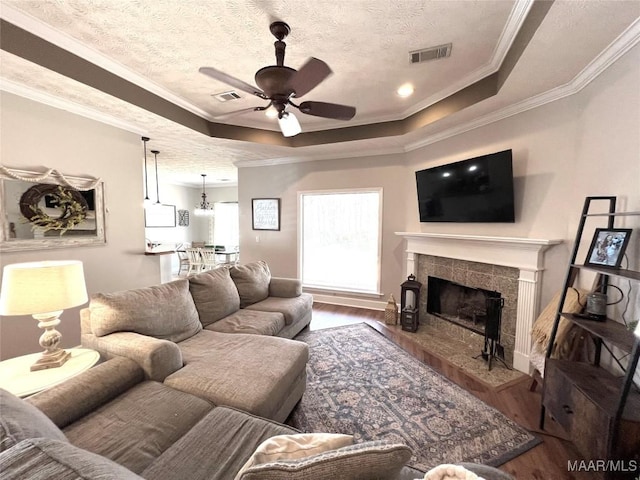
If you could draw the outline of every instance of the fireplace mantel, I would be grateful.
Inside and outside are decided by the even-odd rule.
[[[531,328],[538,313],[540,292],[540,278],[544,267],[544,251],[550,247],[559,244],[563,240],[521,238],[517,237],[502,237],[453,234],[409,232],[395,232],[406,240],[407,264],[407,275],[416,272],[417,255],[428,255],[517,268],[519,272],[518,285],[518,298],[516,328],[516,342],[514,352],[514,368],[529,374],[529,356],[531,348]]]
[[[501,237],[452,234],[400,232],[396,232],[396,235],[404,237],[407,241],[407,247],[406,251],[419,254],[438,256],[505,266],[532,271],[544,270],[544,259],[543,252],[551,246],[561,243],[563,240],[534,239],[515,237]]]

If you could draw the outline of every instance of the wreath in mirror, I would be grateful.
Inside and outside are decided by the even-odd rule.
[[[45,232],[51,230],[59,231],[62,236],[67,230],[71,229],[83,221],[87,217],[88,204],[78,190],[58,185],[40,184],[29,188],[20,198],[19,207],[22,214],[32,225],[32,229],[40,228]],[[41,209],[40,203],[46,197],[50,197],[50,203],[56,207],[61,212],[58,218],[50,216]]]

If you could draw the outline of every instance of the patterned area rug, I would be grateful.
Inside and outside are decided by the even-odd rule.
[[[302,400],[288,419],[287,424],[306,432],[327,432],[353,434],[357,442],[376,439],[387,439],[404,443],[412,448],[414,454],[410,465],[424,472],[441,463],[471,462],[494,466],[498,466],[523,453],[538,444],[540,440],[497,411],[414,358],[365,323],[306,332],[295,338],[310,345],[311,356],[307,369],[307,388]]]

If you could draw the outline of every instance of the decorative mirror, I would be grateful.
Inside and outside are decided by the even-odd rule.
[[[103,181],[94,178],[66,176],[52,169],[43,172],[27,171],[0,166],[0,251],[16,251],[66,247],[84,245],[97,245],[106,243],[104,223],[104,200]]]

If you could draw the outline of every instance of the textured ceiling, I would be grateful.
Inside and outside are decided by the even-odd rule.
[[[222,104],[211,95],[233,89],[197,72],[200,66],[211,66],[251,84],[257,69],[275,63],[273,37],[267,28],[272,20],[285,20],[293,30],[287,38],[285,65],[298,68],[312,55],[328,63],[335,73],[302,99],[355,105],[358,115],[349,123],[298,114],[304,132],[402,119],[497,70],[530,7],[530,2],[507,0],[490,1],[351,0],[344,2],[324,0],[215,0],[1,0],[1,18],[77,54],[209,120],[229,111],[267,103],[241,91],[241,99]],[[498,95],[408,135],[298,148],[210,138],[167,119],[3,51],[0,73],[4,89],[32,97],[40,95],[70,102],[74,110],[96,111],[114,123],[151,137],[150,148],[158,148],[161,172],[177,182],[199,184],[199,173],[209,173],[211,180],[236,179],[234,163],[346,156],[359,152],[403,151],[426,135],[436,135],[460,122],[468,122],[570,83],[620,35],[630,28],[637,31],[640,1],[556,0],[518,61]],[[453,42],[452,57],[410,66],[408,51]],[[224,120],[231,124],[278,131],[277,124],[258,111]],[[407,100],[394,93],[404,83],[413,83],[416,92]]]

